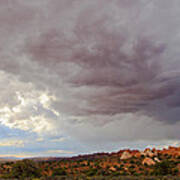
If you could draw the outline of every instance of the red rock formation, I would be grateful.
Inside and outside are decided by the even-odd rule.
[[[155,160],[154,162],[151,158],[147,158],[147,157],[143,160],[142,164],[145,165],[145,164],[149,166],[157,164],[155,162]]]
[[[132,155],[130,152],[126,151],[124,152],[123,152],[120,159],[122,160],[129,159],[133,156]]]

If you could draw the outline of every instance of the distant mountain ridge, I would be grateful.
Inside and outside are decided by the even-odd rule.
[[[6,156],[8,157],[0,157],[0,162],[10,162],[19,160],[21,159],[16,157],[10,156]]]
[[[129,153],[129,157],[134,157],[132,156],[138,157],[143,156],[141,155],[152,157],[152,156],[156,156],[158,154],[163,154],[171,155],[176,157],[180,156],[180,147],[174,147],[170,146],[167,148],[163,148],[162,150],[154,148],[151,149],[149,148],[144,149],[144,151],[137,150],[125,149],[120,150],[117,152],[110,152],[112,153],[106,152],[102,152],[91,154],[80,155],[69,157],[41,157],[27,158],[36,161],[50,161],[73,160],[83,160],[103,158],[107,156],[119,156],[123,155],[124,152],[126,152],[126,157],[128,152]]]
[[[154,148],[151,149],[149,148],[144,149],[144,151],[127,149],[123,149],[116,152],[101,152],[90,154],[79,155],[70,157],[64,157],[48,156],[40,157],[24,158],[20,158],[12,156],[2,157],[0,157],[0,161],[15,161],[23,159],[29,159],[35,161],[53,161],[70,160],[85,160],[92,159],[103,158],[106,156],[117,156],[115,155],[121,156],[125,151],[126,153],[126,157],[128,152],[130,157],[133,156],[139,157],[142,155],[152,156],[159,153],[162,154],[166,154],[174,156],[180,156],[180,147],[174,147],[170,146],[167,148],[163,148],[162,150]]]

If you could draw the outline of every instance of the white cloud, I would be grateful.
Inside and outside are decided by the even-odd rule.
[[[62,142],[66,140],[68,138],[61,137],[60,138],[56,138],[51,140],[51,142],[58,142],[56,143],[61,142]]]
[[[14,153],[11,153],[7,154],[0,154],[0,158],[25,158],[34,157],[32,156],[27,153],[28,154],[24,153],[16,153],[18,154]]]
[[[25,143],[23,140],[9,139],[4,139],[0,141],[0,147],[24,147]]]
[[[48,154],[73,154],[74,152],[63,150],[49,150],[44,153]]]
[[[5,154],[7,153],[2,154],[1,152],[0,157],[1,158],[11,157],[14,158],[29,158],[38,157],[51,156],[66,155],[70,155],[74,154],[74,152],[63,150],[50,150],[46,151],[41,151],[33,153],[31,152],[14,153],[9,153]]]
[[[0,96],[1,103],[0,104],[0,121],[2,124],[11,128],[17,128],[22,130],[31,131],[38,133],[46,133],[56,129],[54,125],[52,119],[57,119],[57,114],[53,108],[51,108],[51,102],[55,101],[55,97],[41,90],[36,89],[34,85],[30,83],[26,83],[19,81],[16,77],[11,75],[4,72],[0,72],[1,76],[0,81],[5,83],[5,88],[2,88],[2,92]],[[4,100],[5,97],[8,100]]]
[[[43,142],[44,140],[44,138],[43,137],[39,137],[35,140],[38,142]]]

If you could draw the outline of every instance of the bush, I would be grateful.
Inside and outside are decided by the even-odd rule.
[[[164,176],[165,175],[173,175],[174,173],[173,167],[174,168],[175,167],[174,162],[166,160],[161,162],[159,164],[158,162],[155,166],[154,173],[156,175]]]
[[[133,169],[136,167],[134,165],[129,165],[131,166],[128,168]]]
[[[89,176],[93,176],[97,174],[97,169],[89,169],[89,171],[87,171],[86,175]]]
[[[120,176],[120,172],[116,171],[117,172],[113,172],[112,175],[113,176]]]
[[[41,176],[41,170],[36,166],[35,162],[34,162],[30,160],[21,160],[23,161],[19,161],[15,163],[12,167],[11,173],[8,175],[12,178],[14,178],[23,179],[29,177],[33,178],[37,178]]]
[[[136,162],[134,160],[130,160],[130,163],[133,164]]]
[[[62,176],[66,175],[66,172],[61,168],[58,168],[54,169],[54,170],[52,175],[55,176]]]

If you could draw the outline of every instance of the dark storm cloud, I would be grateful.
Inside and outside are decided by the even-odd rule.
[[[52,1],[46,0],[33,1],[29,2],[19,0],[15,1],[1,1],[0,14],[1,29],[0,38],[2,43],[0,46],[0,69],[6,73],[15,76],[22,84],[22,90],[26,91],[26,83],[31,83],[36,91],[45,91],[54,96],[56,100],[50,104],[61,115],[59,118],[52,114],[52,122],[57,128],[65,130],[69,133],[75,134],[78,130],[80,139],[83,131],[86,131],[88,123],[99,125],[108,125],[112,128],[118,126],[116,133],[118,138],[130,139],[135,138],[150,138],[151,131],[155,132],[152,139],[156,137],[170,137],[175,138],[179,137],[178,133],[172,130],[174,126],[178,127],[179,120],[180,104],[179,96],[180,92],[180,66],[179,59],[180,37],[180,25],[177,17],[180,15],[180,4],[178,0],[171,2],[167,0],[150,1],[133,0],[115,0],[111,1],[103,0],[99,1],[79,0],[56,0]],[[145,137],[145,131],[139,131],[148,125],[148,122],[156,124],[150,129]],[[122,130],[130,126],[134,127],[134,135],[128,134]],[[108,129],[106,126],[101,133],[102,137],[107,133]],[[80,132],[81,126],[85,129]],[[96,129],[93,133],[97,134]]]
[[[175,98],[179,91],[179,75],[172,77],[159,77],[163,72],[162,65],[168,62],[161,57],[168,49],[167,41],[159,43],[152,37],[144,36],[139,33],[132,42],[128,43],[131,32],[126,31],[126,26],[115,27],[112,17],[105,12],[99,12],[97,8],[93,7],[88,7],[79,12],[72,28],[69,36],[59,28],[48,29],[47,32],[43,32],[31,42],[27,41],[26,48],[26,52],[30,54],[31,58],[46,67],[48,66],[60,76],[63,74],[63,79],[65,84],[69,84],[71,89],[83,87],[92,88],[93,94],[86,93],[82,96],[81,91],[70,95],[76,98],[76,103],[82,99],[89,105],[78,110],[78,107],[74,107],[76,111],[75,114],[87,113],[87,115],[94,114],[114,115],[114,114],[143,111],[146,114],[155,116],[156,120],[162,120],[170,123],[178,121],[178,118],[163,118],[159,117],[165,104],[168,109],[179,108],[178,103],[174,103],[173,107],[168,105],[169,101]],[[98,94],[95,89],[107,88],[105,92],[101,91]],[[122,1],[125,6],[131,5],[131,3]],[[64,110],[68,104],[64,103],[65,108],[60,105],[60,109]],[[154,109],[154,103],[160,105]],[[131,46],[128,51],[127,45]]]

